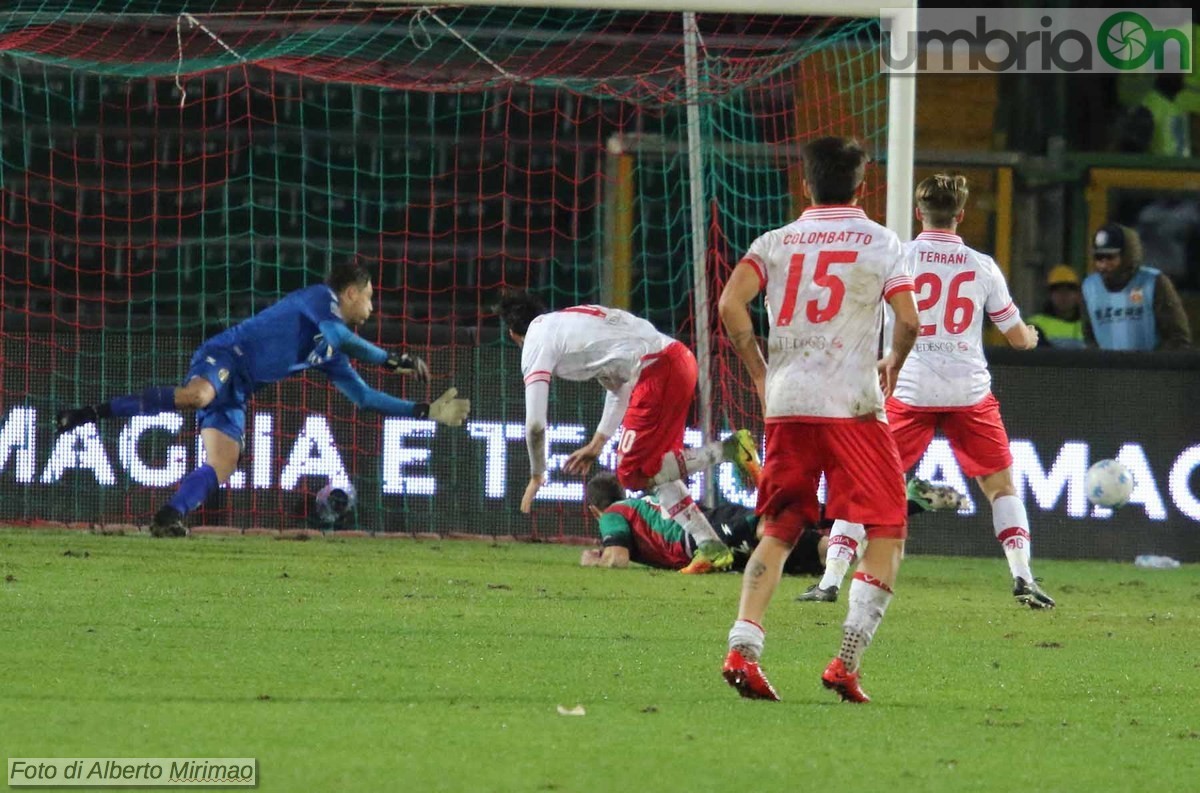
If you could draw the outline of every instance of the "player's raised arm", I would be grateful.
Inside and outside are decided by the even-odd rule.
[[[721,319],[731,343],[748,372],[765,407],[765,388],[766,364],[756,338],[748,305],[761,291],[763,284],[762,269],[752,259],[744,258],[735,268],[724,288],[719,299],[718,308]]]
[[[337,388],[360,409],[370,410],[389,416],[428,418],[448,426],[461,426],[469,412],[470,404],[468,399],[457,398],[457,390],[452,387],[431,403],[415,402],[401,399],[371,388],[362,379],[353,369],[346,359],[342,358],[325,367],[324,371]]]
[[[319,323],[319,329],[330,346],[356,360],[385,367],[395,373],[415,375],[420,382],[427,382],[429,378],[429,370],[427,365],[420,357],[407,353],[389,352],[373,344],[352,331],[347,325],[340,321],[331,319]]]

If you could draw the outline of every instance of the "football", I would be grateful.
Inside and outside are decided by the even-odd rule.
[[[1086,476],[1086,490],[1089,501],[1095,505],[1111,508],[1116,508],[1126,504],[1136,483],[1126,467],[1116,460],[1106,459],[1094,463],[1088,470]]]
[[[317,493],[316,498],[317,517],[320,524],[327,528],[340,528],[353,511],[356,503],[356,494],[353,487],[342,488],[329,484]]]

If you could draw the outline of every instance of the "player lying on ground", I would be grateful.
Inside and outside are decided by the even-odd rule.
[[[579,564],[586,567],[625,568],[632,562],[662,569],[681,570],[689,564],[696,547],[691,537],[677,521],[666,516],[657,497],[630,498],[614,473],[600,470],[588,481],[586,491],[588,510],[598,523],[602,548],[584,550]],[[742,570],[761,537],[759,520],[752,510],[733,504],[723,504],[711,510],[698,505],[735,558],[731,569]],[[814,529],[803,534],[785,564],[784,572],[792,575],[820,575],[827,538],[826,533]]]
[[[764,404],[767,433],[766,458],[760,480],[757,512],[764,518],[764,536],[747,565],[737,617],[729,633],[723,676],[743,697],[779,700],[758,663],[766,640],[762,623],[788,554],[805,528],[819,520],[817,486],[823,472],[827,482],[826,516],[864,524],[870,539],[851,585],[841,647],[822,675],[822,683],[850,702],[869,702],[859,683],[859,663],[887,609],[903,554],[907,523],[904,479],[894,441],[884,421],[883,405],[919,332],[912,279],[896,234],[874,222],[856,205],[862,194],[867,155],[855,141],[827,136],[803,147],[804,190],[814,203],[796,221],[758,237],[735,267],[720,297],[719,312],[729,338]],[[747,304],[765,290],[769,321],[768,362],[763,359]],[[885,299],[896,314],[890,354],[877,362],[878,333]]]
[[[597,380],[607,391],[602,417],[590,442],[572,453],[563,467],[567,473],[586,474],[620,424],[625,426],[617,447],[617,477],[626,489],[655,492],[664,508],[693,538],[697,548],[683,573],[698,573],[730,568],[734,558],[690,496],[684,481],[691,474],[724,461],[732,461],[745,488],[755,488],[759,465],[755,443],[747,430],[740,430],[727,440],[692,449],[683,447],[683,437],[698,378],[696,359],[685,345],[657,331],[650,322],[618,309],[585,304],[549,313],[540,299],[531,293],[516,291],[503,295],[498,309],[512,339],[521,347],[526,407],[526,436],[532,474],[521,501],[521,510],[527,514],[546,476],[546,428],[549,387],[553,375],[572,381]]]
[[[350,357],[428,381],[428,367],[419,357],[388,352],[357,336],[350,328],[361,325],[371,316],[373,291],[369,273],[360,266],[346,264],[334,268],[326,282],[293,292],[262,312],[209,339],[193,354],[183,386],[152,386],[137,394],[117,397],[99,405],[60,410],[56,419],[59,434],[104,418],[155,414],[174,409],[195,409],[207,460],[183,479],[177,491],[155,515],[150,530],[154,536],[185,536],[184,517],[198,506],[235,471],[244,442],[245,412],[249,397],[263,386],[315,367],[358,407],[391,416],[427,418],[451,426],[461,426],[469,410],[469,400],[456,398],[457,391],[452,387],[431,403],[414,403],[370,388],[350,365]]]
[[[687,565],[694,551],[694,543],[684,529],[675,521],[665,516],[656,497],[628,498],[616,475],[608,471],[600,471],[588,481],[586,492],[588,510],[598,522],[602,548],[584,550],[579,564],[586,567],[625,568],[632,562],[663,569],[679,570]],[[713,509],[701,508],[711,524],[734,554],[733,570],[742,570],[762,536],[761,522],[753,510],[733,504],[723,504]],[[823,519],[819,527],[806,527],[784,565],[783,573],[794,575],[820,575],[824,568],[829,532],[834,522]],[[909,515],[957,504],[962,496],[948,487],[935,487],[915,478],[909,484]],[[914,501],[914,493],[926,493],[932,497]]]
[[[852,524],[842,520],[828,521],[828,543],[823,555],[823,578],[795,599],[801,602],[834,602],[838,600],[841,584],[850,566],[865,550],[866,540],[861,524]],[[957,511],[966,503],[966,497],[951,487],[932,484],[924,480],[913,477],[906,483],[907,511],[909,516],[928,511]]]
[[[1034,609],[1053,608],[1056,602],[1040,588],[1031,571],[1029,522],[1023,502],[1016,496],[1008,438],[996,398],[990,391],[991,378],[983,352],[982,328],[985,311],[1014,348],[1029,350],[1037,346],[1037,330],[1023,322],[996,262],[965,245],[955,232],[963,217],[968,194],[966,177],[939,173],[922,181],[915,192],[916,216],[924,230],[905,247],[905,256],[914,270],[921,324],[920,338],[899,376],[895,394],[886,402],[889,424],[905,470],[910,470],[924,454],[937,429],[944,433],[964,474],[974,478],[991,505],[994,532],[1007,557],[1016,602]],[[839,520],[833,528],[824,579],[801,599],[828,600],[844,576],[863,535],[863,525]]]

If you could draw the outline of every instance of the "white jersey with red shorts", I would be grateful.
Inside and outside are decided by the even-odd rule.
[[[966,246],[958,235],[940,231],[926,231],[904,246],[905,255],[914,272],[920,318],[920,336],[899,375],[894,398],[888,401],[887,412],[905,470],[912,467],[924,452],[937,429],[941,429],[948,438],[965,475],[980,476],[1003,470],[1013,463],[997,400],[990,392],[991,379],[983,351],[982,332],[985,313],[1003,332],[1023,322],[995,260]]]
[[[906,507],[903,478],[895,446],[885,423],[884,402],[876,371],[878,336],[883,316],[883,300],[914,287],[897,236],[853,206],[820,206],[805,211],[796,221],[758,237],[742,260],[755,268],[765,292],[770,321],[766,400],[767,450],[759,491],[758,512],[766,517],[765,532],[788,542],[818,520],[817,485],[823,471],[827,480],[826,517],[865,524],[871,537],[905,537]]]
[[[575,381],[597,380],[608,392],[603,415],[596,431],[611,437],[624,418],[624,432],[618,446],[618,476],[626,487],[641,490],[660,468],[664,454],[682,448],[686,424],[697,381],[697,365],[688,347],[657,330],[651,323],[622,310],[586,304],[542,315],[531,321],[523,343],[522,366],[526,392],[526,426],[545,426],[549,383],[553,376]],[[539,449],[529,449],[534,474],[545,473],[538,469]]]

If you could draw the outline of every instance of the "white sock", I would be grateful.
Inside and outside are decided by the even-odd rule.
[[[1012,575],[1029,581],[1033,580],[1030,564],[1031,548],[1028,517],[1023,502],[1015,496],[1001,496],[992,501],[993,522],[995,534],[1004,549]]]
[[[664,515],[680,524],[694,540],[697,547],[706,542],[721,541],[704,515],[694,502],[685,484],[681,481],[677,480],[660,485],[655,491],[659,499],[660,509]]]
[[[757,661],[761,657],[764,647],[765,633],[761,626],[752,621],[739,619],[734,622],[729,633],[728,642],[730,650],[737,650],[750,661]]]
[[[860,571],[855,573],[849,591],[849,609],[843,628],[843,638],[839,655],[850,672],[858,670],[862,656],[868,648],[893,596],[892,590],[876,578]]]
[[[819,584],[820,589],[828,589],[835,586],[840,587],[845,576],[859,551],[859,545],[865,537],[865,528],[862,524],[850,523],[840,519],[835,521],[830,535],[826,555],[825,573]]]
[[[691,474],[710,467],[724,461],[724,448],[722,442],[716,441],[698,448],[686,448],[664,454],[659,470],[652,479],[653,484],[658,485],[673,481],[684,479]]]

